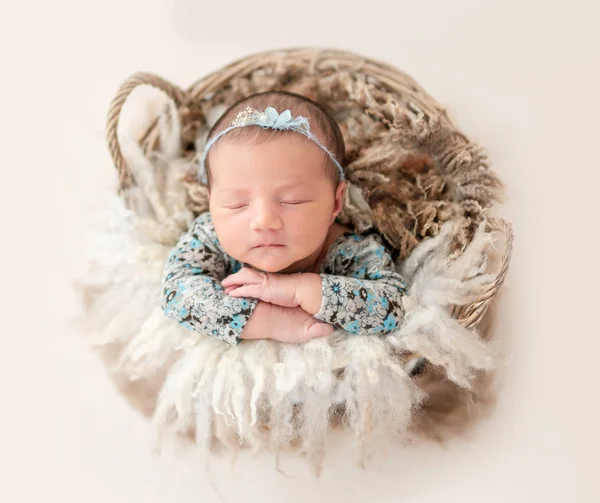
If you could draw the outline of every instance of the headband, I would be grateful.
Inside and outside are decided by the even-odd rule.
[[[345,178],[343,169],[335,157],[318,139],[315,135],[311,132],[308,119],[302,116],[292,117],[290,110],[288,109],[279,114],[275,108],[271,107],[267,107],[263,113],[253,108],[247,107],[236,115],[230,126],[220,132],[212,138],[205,144],[200,163],[200,179],[202,183],[207,183],[206,168],[205,162],[209,151],[218,139],[230,131],[237,128],[256,125],[266,129],[287,130],[298,132],[319,146],[330,158],[337,168],[341,182]]]

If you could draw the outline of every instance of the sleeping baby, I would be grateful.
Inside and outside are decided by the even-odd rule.
[[[335,220],[342,208],[347,185],[344,179],[344,141],[338,125],[319,105],[298,94],[271,91],[252,95],[231,106],[210,130],[201,160],[201,178],[209,190],[209,211],[199,215],[174,247],[165,265],[162,298],[164,313],[185,327],[232,344],[252,339],[271,339],[283,342],[298,343],[329,335],[337,328],[355,335],[386,335],[398,328],[403,316],[402,301],[408,287],[396,270],[390,253],[378,233],[356,234]]]

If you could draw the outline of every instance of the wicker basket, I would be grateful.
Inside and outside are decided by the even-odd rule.
[[[146,73],[137,73],[123,83],[112,103],[108,116],[106,131],[109,148],[119,175],[120,190],[126,189],[133,183],[117,139],[117,129],[121,110],[128,96],[139,85],[150,85],[166,93],[176,103],[182,123],[182,142],[189,155],[193,155],[196,140],[201,129],[206,125],[205,112],[207,106],[213,105],[218,92],[228,86],[234,81],[260,71],[264,72],[276,68],[292,68],[295,75],[307,74],[328,75],[344,72],[369,79],[385,93],[393,96],[397,103],[410,112],[428,119],[433,118],[455,129],[443,108],[411,77],[389,65],[345,51],[316,49],[291,49],[265,52],[248,56],[202,78],[185,91],[158,76]],[[486,217],[489,229],[503,234],[506,243],[496,279],[477,301],[468,306],[455,307],[453,314],[463,325],[470,328],[478,324],[503,283],[508,269],[511,256],[513,236],[510,224],[504,220]],[[158,134],[156,120],[140,140],[147,153],[155,147]],[[468,150],[474,145],[462,136],[462,151]],[[442,160],[447,164],[453,162],[452,153]],[[288,87],[289,82],[278,82],[277,88]],[[461,153],[455,150],[454,157]]]
[[[241,445],[276,450],[297,444],[318,471],[325,452],[325,432],[332,425],[353,432],[361,466],[394,438],[424,436],[440,440],[464,431],[493,401],[489,377],[497,356],[485,339],[486,323],[480,323],[505,279],[511,257],[513,236],[510,224],[489,214],[502,195],[502,184],[489,167],[482,149],[462,134],[439,105],[411,77],[388,65],[341,50],[289,49],[250,55],[202,78],[185,91],[154,75],[139,72],[123,83],[110,108],[107,126],[108,145],[119,174],[118,216],[109,209],[101,236],[108,253],[95,256],[80,283],[96,344],[118,388],[136,409],[151,417],[161,432],[168,429],[193,438],[205,448],[221,445],[235,452]],[[439,234],[445,222],[453,221],[451,236],[430,255],[438,253],[432,281],[415,282],[414,306],[407,308],[406,330],[396,345],[381,337],[345,337],[299,345],[260,341],[231,346],[171,324],[156,305],[154,292],[159,290],[162,259],[192,216],[207,209],[207,190],[197,182],[197,152],[201,150],[212,121],[221,110],[244,96],[267,90],[287,90],[306,95],[330,111],[340,125],[347,148],[345,171],[351,189],[339,218],[360,232],[374,227],[392,248],[395,259],[407,258],[419,243]],[[152,165],[172,175],[177,187],[177,207],[187,216],[173,225],[173,212],[163,222],[156,212],[149,223],[158,234],[132,234],[123,204],[137,220],[136,195],[161,194],[146,186],[139,165]],[[141,133],[129,167],[116,136],[122,107],[133,89],[146,84],[163,91],[174,102]],[[461,257],[476,263],[460,282],[476,284],[476,301],[437,289],[435,278],[460,272],[461,251],[476,250]],[[479,274],[491,264],[486,252],[490,234],[483,232],[483,225],[506,241],[496,274]],[[168,124],[181,146],[171,161],[162,158],[161,133]],[[415,351],[430,362],[420,374],[410,377],[398,363]],[[290,380],[281,371],[289,361],[306,362],[303,372]],[[303,403],[318,404],[322,413],[303,415]],[[424,290],[442,292],[431,306]],[[448,306],[448,297],[463,299],[461,306]],[[247,413],[253,406],[259,420],[250,423]],[[332,356],[324,364],[315,354]],[[235,408],[228,397],[235,391]],[[284,394],[271,396],[273,388]],[[232,424],[223,413],[236,418]]]

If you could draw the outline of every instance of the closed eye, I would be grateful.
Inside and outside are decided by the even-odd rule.
[[[295,201],[282,201],[282,204],[293,205],[298,205],[306,203],[311,201],[303,200],[297,200],[299,201],[293,200]]]
[[[248,204],[241,203],[239,204],[223,206],[228,209],[235,210],[244,208],[248,206]]]

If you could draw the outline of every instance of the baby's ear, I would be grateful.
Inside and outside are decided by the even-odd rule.
[[[343,207],[345,195],[347,188],[347,184],[344,180],[338,184],[335,194],[335,199],[333,219],[335,219],[341,211]]]

